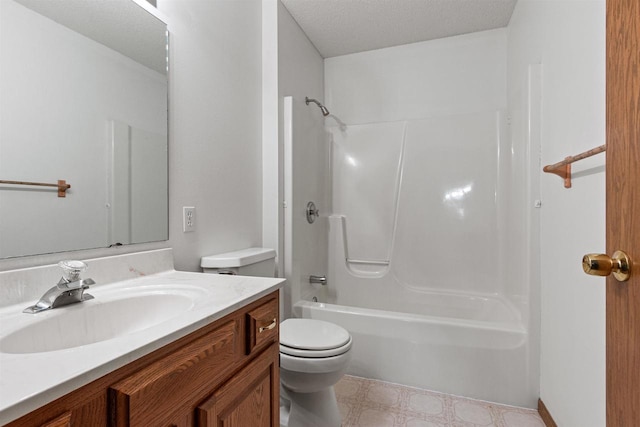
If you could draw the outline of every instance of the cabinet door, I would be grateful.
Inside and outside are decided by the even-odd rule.
[[[115,427],[165,427],[169,425],[181,426],[187,422],[182,414],[192,413],[198,402],[213,391],[236,362],[239,347],[236,343],[238,324],[233,320],[217,329],[193,341],[177,351],[147,366],[131,376],[110,387],[109,393],[111,425]]]
[[[274,343],[230,380],[222,386],[209,398],[197,408],[197,427],[279,427],[279,349],[278,344]]]

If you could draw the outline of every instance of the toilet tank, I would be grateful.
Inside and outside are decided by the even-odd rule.
[[[250,248],[242,250],[209,256],[201,257],[201,266],[204,273],[230,274],[237,275],[267,277],[275,277],[275,258],[276,254],[275,250],[266,248]]]

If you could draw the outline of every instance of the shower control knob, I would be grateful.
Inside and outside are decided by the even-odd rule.
[[[306,210],[306,217],[309,224],[313,223],[319,215],[319,211],[313,201],[309,201],[307,205]]]
[[[590,275],[603,276],[609,276],[612,272],[616,280],[623,282],[629,279],[631,272],[631,261],[628,255],[622,251],[616,251],[611,258],[605,254],[588,254],[583,257],[582,264],[584,272]]]

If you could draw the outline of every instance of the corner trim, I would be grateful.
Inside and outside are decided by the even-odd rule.
[[[547,427],[558,427],[554,420],[553,419],[550,413],[541,399],[538,399],[538,410],[539,414],[543,421],[546,426]]]

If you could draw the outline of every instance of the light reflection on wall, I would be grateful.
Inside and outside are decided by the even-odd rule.
[[[465,186],[452,189],[448,191],[444,194],[443,201],[445,204],[451,206],[456,212],[460,218],[464,218],[465,212],[462,203],[465,197],[471,192],[473,188],[473,184],[472,183]]]
[[[345,159],[347,163],[355,168],[359,167],[359,163],[353,156],[347,155],[346,154]]]

